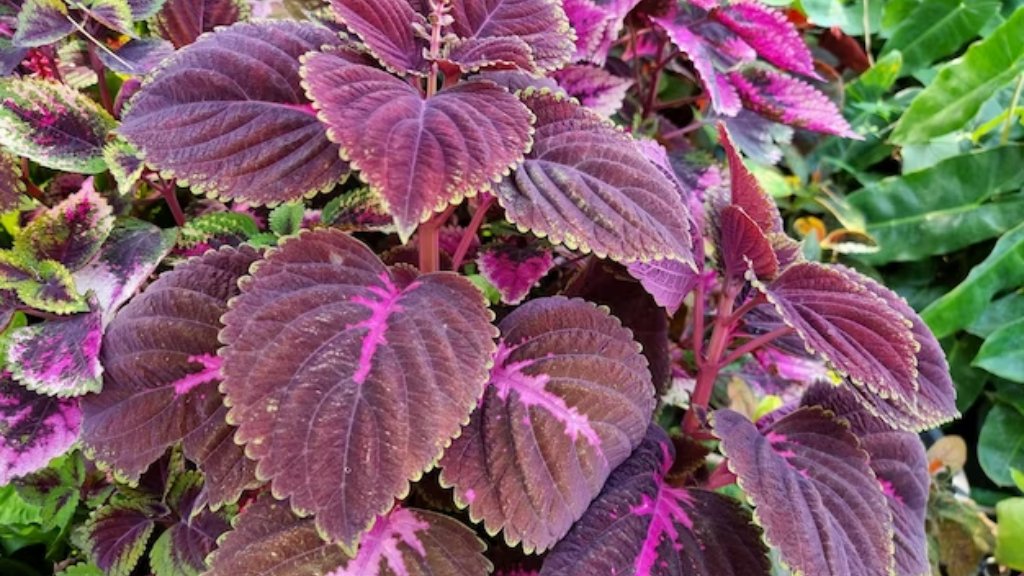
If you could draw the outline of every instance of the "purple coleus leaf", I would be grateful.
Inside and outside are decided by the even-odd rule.
[[[338,148],[327,139],[325,128],[316,118],[300,87],[299,57],[308,51],[341,42],[334,32],[314,24],[283,21],[239,24],[219,30],[178,52],[154,73],[134,98],[118,132],[143,154],[148,165],[174,175],[196,192],[262,204],[292,200],[333,187],[347,173],[347,165],[338,157]]]
[[[19,160],[14,156],[4,151],[0,151],[0,212],[4,212],[16,208],[19,203],[21,195],[25,190],[25,185],[21,178],[21,168]]]
[[[721,252],[722,264],[728,277],[742,280],[750,269],[757,278],[770,280],[775,277],[779,269],[779,262],[775,254],[772,244],[753,219],[752,220],[740,206],[730,205],[725,207],[717,214],[716,223],[718,227],[719,239],[718,246]]]
[[[618,39],[623,28],[626,16],[642,0],[563,0],[563,5],[568,18],[576,33],[576,58],[591,61],[599,65],[603,65],[614,42]]]
[[[142,39],[133,39],[109,53],[103,50],[97,51],[97,55],[106,67],[115,72],[128,75],[142,76],[152,71],[166,58],[173,54],[174,48],[170,42],[159,38],[146,38]]]
[[[114,220],[111,207],[103,197],[95,191],[91,177],[84,182],[82,189],[51,208],[37,215],[15,238],[14,249],[29,254],[37,260],[53,260],[59,262],[72,272],[81,268],[93,259],[112,230]]]
[[[459,72],[473,72],[481,70],[533,70],[537,68],[530,47],[523,39],[514,36],[500,37],[474,38],[456,41],[451,47],[442,63],[457,66]]]
[[[641,262],[629,264],[628,268],[630,274],[641,282],[647,292],[653,296],[658,305],[666,309],[669,313],[674,314],[681,305],[683,300],[697,285],[701,280],[701,275],[693,270],[692,266],[677,260],[662,259],[649,262]]]
[[[397,225],[403,241],[408,239],[417,226],[438,210],[487,189],[492,182],[521,161],[524,152],[530,145],[531,113],[517,98],[488,81],[468,80],[426,98],[413,86],[381,70],[354,63],[334,51],[307,55],[302,71],[308,93],[329,128],[328,135],[342,146],[342,152],[368,183],[384,200]]]
[[[741,98],[745,107],[771,120],[803,129],[857,139],[863,138],[852,130],[834,103],[824,94],[805,82],[772,70],[761,68],[748,68],[728,74],[729,82],[734,86]]]
[[[647,261],[663,258],[673,258],[689,264],[694,262],[688,210],[672,182],[647,160],[631,138],[594,112],[565,99],[528,90],[521,96],[537,117],[534,145],[525,161],[500,183],[496,193],[509,221],[557,244],[624,262]]]
[[[242,0],[166,0],[153,19],[156,33],[170,42],[177,49],[193,43],[204,33],[213,31],[216,27],[232,25],[245,17],[249,10],[248,3]],[[152,7],[144,6],[142,2],[136,2],[132,12],[150,12]],[[251,29],[246,32],[255,36],[259,34]]]
[[[81,414],[77,398],[64,399],[41,395],[31,391],[13,380],[8,372],[1,372],[0,377],[0,486],[8,484],[11,480],[44,469],[50,460],[68,451],[78,438],[81,422]]]
[[[182,441],[185,456],[197,464],[207,477],[206,487],[212,507],[236,500],[242,491],[255,485],[254,463],[245,460],[241,448],[230,441],[233,430],[225,421],[226,410],[217,387],[221,379],[218,335],[228,299],[238,294],[237,281],[260,255],[248,246],[241,249],[225,248],[188,261],[163,275],[139,296],[131,300],[108,327],[102,350],[102,362],[106,369],[103,394],[87,396],[83,402],[83,445],[90,456],[122,477],[135,480],[172,445]]]
[[[783,153],[782,146],[789,144],[792,140],[794,132],[793,128],[770,120],[743,108],[736,116],[719,116],[718,120],[724,123],[731,137],[739,148],[748,156],[760,163],[768,165],[773,165],[779,162],[782,158]]]
[[[258,477],[272,480],[274,494],[290,498],[293,508],[314,513],[321,533],[352,551],[377,514],[385,513],[416,479],[438,459],[443,448],[465,422],[481,394],[494,348],[494,331],[483,295],[470,281],[449,272],[418,275],[406,265],[388,269],[364,244],[336,230],[319,230],[285,240],[256,269],[222,319],[226,325],[219,338],[225,343],[222,389],[231,408],[228,421],[239,426],[235,440],[246,445],[246,454],[258,460]]]
[[[130,36],[135,35],[132,26],[132,12],[127,0],[91,0],[90,4],[81,8],[82,12],[106,28]]]
[[[7,365],[16,380],[28,389],[45,395],[61,397],[79,396],[91,392],[97,392],[101,389],[103,368],[100,363],[99,355],[103,332],[102,313],[93,299],[88,312],[49,320],[19,328],[11,334],[7,352]]]
[[[507,304],[518,304],[527,296],[532,287],[536,284],[550,271],[554,264],[552,250],[525,243],[512,242],[493,244],[481,251],[477,258],[479,272],[500,292],[502,301]]]
[[[146,20],[156,15],[168,0],[127,0],[131,13],[133,21],[141,21]]]
[[[901,576],[923,576],[931,574],[925,525],[930,479],[927,456],[922,442],[915,433],[891,429],[886,423],[870,414],[849,389],[832,387],[826,384],[817,384],[804,395],[801,403],[806,406],[822,406],[850,423],[850,430],[860,439],[861,447],[868,453],[871,467],[878,479],[893,517],[896,573]]]
[[[160,514],[155,508],[163,505],[154,502],[142,501],[140,502],[123,502],[102,507],[94,511],[85,525],[86,540],[88,548],[87,553],[90,561],[108,576],[129,576],[137,565],[148,544],[156,525],[156,518]]]
[[[632,80],[613,75],[604,69],[596,66],[578,64],[568,66],[550,74],[567,93],[577,99],[585,106],[605,117],[610,117],[618,112],[629,89],[634,84]]]
[[[715,435],[721,439],[721,449],[728,459],[729,469],[737,475],[739,484],[755,507],[755,517],[764,530],[767,542],[778,550],[781,560],[795,572],[805,574],[842,574],[852,576],[880,576],[892,573],[893,565],[892,548],[893,524],[882,489],[856,436],[828,411],[816,407],[799,409],[779,419],[762,432],[742,415],[729,409],[713,412],[712,424]]]
[[[730,136],[724,124],[719,123],[718,130],[721,143],[725,149],[729,171],[729,204],[739,207],[766,235],[774,233],[783,233],[784,229],[780,213],[773,199],[765,192],[756,178],[745,165]]]
[[[528,48],[531,59],[537,69],[526,68],[532,72],[550,71],[559,68],[569,61],[573,53],[573,41],[568,20],[559,0],[452,0],[450,14],[452,18],[451,31],[467,41],[484,41],[492,39],[516,38]]]
[[[521,543],[527,552],[546,550],[556,543],[582,515],[610,473],[641,442],[654,407],[653,388],[646,361],[628,329],[602,309],[584,300],[556,297],[533,300],[515,310],[500,323],[502,337],[483,399],[470,421],[442,458],[441,484],[454,487],[457,505],[468,506],[471,519],[483,522],[489,534],[501,530],[509,545]]]
[[[60,0],[25,0],[21,5],[12,42],[14,46],[24,48],[44,46],[58,41],[72,33],[75,29],[74,23],[69,18],[66,5]]]
[[[388,70],[400,74],[412,73],[423,74],[428,66],[424,54],[429,45],[427,39],[417,34],[417,26],[429,31],[429,25],[424,15],[416,11],[408,0],[332,0],[331,5],[338,20],[362,42],[373,56]],[[425,2],[420,7],[426,9]]]
[[[817,77],[810,52],[797,30],[783,13],[752,0],[732,0],[711,11],[712,17],[734,32],[754,49],[760,57],[781,69],[812,77]]]
[[[733,499],[705,490],[681,488],[670,485],[665,478],[675,456],[674,446],[663,430],[652,423],[644,440],[626,461],[614,471],[598,497],[569,533],[546,557],[539,576],[559,576],[621,574],[660,576],[765,576],[770,574],[770,565],[759,529],[752,524],[749,514]]]

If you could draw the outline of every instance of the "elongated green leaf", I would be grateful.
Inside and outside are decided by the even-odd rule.
[[[997,561],[1001,564],[1017,570],[1024,570],[1024,498],[1010,498],[997,503],[997,517],[999,529],[997,535],[997,543],[995,553]]]
[[[891,138],[893,142],[900,144],[923,142],[931,138],[954,131],[968,122],[978,111],[980,107],[994,92],[1014,79],[1024,68],[1024,9],[1019,9],[987,38],[972,45],[963,57],[944,66],[940,71],[934,82],[917,95],[897,125]]]
[[[898,50],[903,54],[903,66],[902,75],[907,75],[927,65],[953,53],[965,43],[975,37],[987,21],[998,12],[1000,2],[991,0],[931,0],[918,5],[916,9],[905,18],[882,49],[882,56]]]
[[[922,317],[939,339],[970,324],[982,314],[994,295],[1004,289],[1024,284],[1024,224],[1021,224],[1001,237],[988,257],[972,269],[967,278],[951,291],[928,306],[922,313]]]
[[[965,329],[970,333],[981,338],[985,338],[1006,324],[1024,317],[1024,292],[1015,292],[991,302],[980,316]]]
[[[880,249],[877,253],[863,255],[862,259],[872,264],[917,260],[926,256],[948,253],[974,243],[998,236],[1024,220],[1024,194],[999,195],[1004,192],[1017,191],[1024,185],[1024,146],[1012,145],[954,157],[941,162],[930,168],[901,177],[886,178],[849,196],[848,202],[863,213],[867,221],[868,231],[878,242]]]
[[[1024,415],[1015,407],[998,402],[986,416],[978,441],[978,456],[981,466],[990,479],[1000,486],[1012,486],[1014,483],[1010,468],[1024,469]]]
[[[1019,317],[1014,321],[1010,322],[994,332],[987,338],[972,364],[996,375],[1017,382],[1024,383],[1024,318]]]

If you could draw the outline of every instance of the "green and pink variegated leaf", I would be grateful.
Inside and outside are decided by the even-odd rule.
[[[21,168],[19,160],[14,156],[4,151],[0,151],[0,212],[5,212],[17,207],[20,201],[21,195],[25,190],[25,185],[21,178]]]
[[[922,442],[915,433],[891,429],[886,423],[870,414],[853,395],[849,388],[836,388],[826,384],[817,384],[806,393],[801,402],[805,406],[821,406],[833,412],[836,416],[849,422],[851,431],[860,439],[861,445],[868,453],[871,467],[878,478],[893,518],[894,528],[896,574],[900,576],[926,576],[932,573],[928,556],[928,542],[925,529],[930,480],[928,460]]]
[[[60,315],[88,310],[88,304],[78,291],[71,273],[58,262],[50,260],[39,262],[24,253],[0,250],[0,288],[13,290],[23,305],[41,311]]]
[[[137,565],[145,550],[156,525],[155,517],[159,515],[154,502],[126,502],[105,506],[93,512],[89,520],[85,525],[86,540],[89,547],[87,553],[90,561],[108,576],[129,576]]]
[[[7,352],[7,366],[16,380],[28,389],[51,396],[64,397],[77,396],[101,390],[103,368],[100,363],[99,355],[103,332],[102,313],[93,300],[88,311],[19,328],[11,334]]]
[[[119,308],[133,296],[174,246],[177,233],[174,229],[162,230],[152,224],[132,218],[124,218],[117,221],[96,257],[85,266],[72,274],[76,286],[81,293],[93,292],[103,313],[103,325],[108,326]]]
[[[614,42],[618,39],[623,28],[626,16],[642,0],[563,0],[563,5],[569,21],[576,33],[576,59],[590,61],[603,66]]]
[[[332,0],[331,5],[338,20],[363,43],[372,55],[387,69],[402,75],[407,73],[424,74],[428,65],[424,53],[429,46],[426,38],[419,36],[416,31],[417,25],[429,31],[429,25],[424,15],[416,11],[408,0]],[[425,1],[420,7],[426,9]]]
[[[863,138],[853,131],[836,106],[826,95],[805,82],[772,70],[761,68],[747,68],[743,70],[729,73],[727,77],[740,96],[745,107],[771,120],[807,130],[856,139]]]
[[[229,26],[247,17],[249,10],[249,4],[241,0],[166,0],[153,19],[154,29],[160,36],[171,42],[175,49],[179,49],[196,41],[202,33],[210,32],[221,26]],[[139,12],[152,10],[152,6],[144,6],[140,3],[132,9]],[[255,35],[255,31],[250,29],[248,32]]]
[[[51,81],[23,78],[2,78],[0,82],[0,142],[8,152],[28,158],[44,166],[58,170],[87,174],[105,172],[106,166],[102,153],[108,134],[116,125],[116,121],[99,105],[85,95],[66,85]]]
[[[554,264],[553,254],[549,249],[526,243],[506,242],[494,244],[481,251],[476,260],[479,271],[500,293],[502,301],[507,304],[518,304],[526,297],[531,289],[550,271]]]
[[[64,399],[41,395],[31,391],[13,380],[8,372],[2,371],[0,375],[0,486],[7,485],[11,480],[44,469],[50,461],[70,449],[77,439],[81,423],[81,414],[77,398]]]
[[[537,69],[526,69],[532,72],[555,70],[568,63],[573,54],[573,38],[569,23],[559,0],[452,0],[450,13],[452,20],[451,31],[462,39],[483,40],[493,38],[516,38],[524,43]]]
[[[781,69],[816,78],[813,61],[809,50],[793,24],[781,12],[763,5],[754,0],[730,0],[711,12],[713,18],[722,23],[755,49],[760,57]]]
[[[672,182],[647,160],[631,138],[594,112],[565,99],[529,90],[520,95],[537,117],[534,146],[523,163],[501,182],[496,192],[508,220],[556,244],[624,262],[647,261],[663,258],[674,258],[687,263],[693,262],[689,212]]]
[[[630,87],[634,84],[633,80],[616,76],[602,68],[590,65],[574,64],[550,74],[567,93],[577,99],[585,106],[605,117],[610,117],[618,112]]]
[[[135,185],[140,179],[145,166],[140,154],[132,145],[119,139],[108,144],[104,149],[104,157],[112,176],[117,184],[118,193],[124,196],[131,194]]]
[[[622,327],[620,321],[595,305],[582,300],[556,297],[533,300],[519,307],[500,323],[502,337],[483,399],[459,437],[455,439],[442,460],[441,484],[454,487],[456,503],[468,507],[471,519],[483,522],[489,534],[501,530],[509,545],[522,544],[526,552],[547,550],[564,536],[596,496],[610,473],[641,442],[654,407],[654,392],[647,362],[629,330]]]
[[[821,408],[805,406],[781,418],[762,431],[744,416],[731,410],[719,410],[712,414],[714,434],[721,439],[721,449],[728,459],[729,469],[737,475],[740,487],[755,507],[755,517],[764,530],[767,542],[778,550],[781,559],[794,573],[811,575],[840,574],[851,576],[886,576],[893,571],[893,523],[881,485],[869,465],[868,455],[845,423]]]
[[[540,576],[586,576],[619,574],[642,576],[768,576],[770,565],[760,531],[739,503],[725,496],[704,490],[679,488],[669,484],[665,477],[675,458],[674,446],[663,430],[652,423],[643,442],[624,463],[615,470],[599,495],[583,517],[545,559]]]
[[[482,294],[470,281],[451,273],[418,274],[407,266],[386,267],[372,251],[356,239],[327,228],[286,239],[259,264],[223,318],[225,326],[219,338],[225,344],[222,387],[230,407],[228,421],[239,426],[235,440],[246,445],[246,454],[259,461],[257,477],[272,481],[275,496],[290,497],[294,509],[314,513],[319,531],[352,551],[376,516],[386,512],[436,460],[475,406],[485,384],[496,335]]]
[[[254,465],[243,457],[242,449],[231,442],[232,428],[226,424],[222,397],[216,388],[221,380],[218,336],[221,315],[226,311],[228,299],[238,294],[237,281],[260,256],[253,248],[225,248],[191,260],[163,275],[139,296],[131,300],[108,327],[102,348],[102,361],[106,370],[103,394],[83,398],[83,443],[90,456],[126,479],[135,480],[172,445],[182,441],[185,455],[207,473],[207,489],[212,506],[234,501],[244,489],[255,486]],[[221,464],[219,459],[228,459],[234,470]]]
[[[336,51],[307,55],[302,71],[308,93],[329,129],[328,136],[342,146],[342,152],[375,192],[379,193],[396,222],[400,236],[406,241],[420,223],[427,220],[434,212],[488,189],[491,183],[520,162],[531,141],[531,113],[517,98],[490,82],[479,80],[467,80],[426,98],[413,86],[381,70],[354,63]]]
[[[66,5],[60,0],[26,0],[21,4],[14,36],[12,42],[14,46],[23,48],[43,46],[56,42],[71,34],[75,29],[74,25],[69,18]]]
[[[92,178],[88,178],[80,190],[51,208],[39,214],[23,228],[14,240],[14,249],[29,255],[38,260],[55,260],[73,272],[88,264],[98,252],[112,230],[114,219],[110,205],[94,188]]]
[[[327,139],[325,127],[318,121],[300,86],[299,56],[324,45],[336,45],[341,41],[334,32],[315,24],[286,21],[270,21],[257,24],[237,24],[207,36],[173,55],[146,83],[132,101],[118,133],[142,152],[148,165],[172,175],[191,186],[194,191],[258,204],[277,203],[297,199],[332,187],[347,173],[347,165],[339,159],[338,148]]]

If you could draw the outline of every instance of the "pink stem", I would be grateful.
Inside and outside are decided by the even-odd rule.
[[[471,244],[483,222],[489,209],[493,204],[495,200],[495,196],[489,196],[481,201],[470,222],[465,230],[458,246],[452,260],[452,270],[457,272],[460,268]]]
[[[718,306],[711,338],[709,343],[707,355],[702,359],[698,356],[698,374],[694,392],[691,398],[690,407],[684,418],[683,425],[684,433],[691,435],[699,429],[696,407],[707,408],[709,403],[720,368],[720,361],[731,340],[733,325],[730,320],[733,305],[738,289],[735,285],[728,284],[719,297]]]
[[[788,326],[785,326],[772,331],[758,336],[746,342],[742,345],[734,350],[720,362],[720,367],[724,367],[738,360],[747,354],[764,346],[779,338],[792,333],[794,329]]]

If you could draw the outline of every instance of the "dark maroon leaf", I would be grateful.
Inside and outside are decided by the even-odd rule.
[[[849,389],[832,387],[826,384],[817,384],[806,393],[802,401],[805,406],[822,406],[850,423],[852,432],[858,436],[870,459],[870,465],[881,485],[893,517],[894,529],[896,573],[902,576],[922,576],[931,574],[925,525],[930,483],[928,461],[923,444],[915,433],[892,429],[881,420],[871,415],[853,395]]]
[[[735,501],[725,496],[703,490],[678,488],[668,484],[664,478],[675,458],[675,448],[663,430],[652,423],[643,442],[624,463],[614,471],[598,497],[565,538],[546,556],[540,576],[589,576],[610,574],[664,576],[765,576],[770,574],[770,565],[759,529],[753,525],[748,513]]]
[[[37,216],[29,223],[15,239],[15,249],[31,255],[38,260],[56,260],[73,272],[86,265],[98,252],[112,229],[114,219],[111,208],[105,199],[95,191],[90,177],[78,192]]]
[[[221,340],[225,344],[222,389],[227,395],[230,422],[240,426],[235,439],[246,444],[246,453],[259,461],[258,477],[273,480],[274,494],[290,498],[294,509],[314,512],[319,530],[351,551],[377,514],[384,513],[437,458],[476,404],[487,378],[486,370],[494,349],[494,331],[481,293],[470,281],[448,272],[419,276],[406,266],[387,269],[363,243],[335,230],[318,230],[285,240],[255,271],[225,316]]]
[[[222,398],[217,389],[220,378],[219,342],[220,316],[226,311],[228,299],[238,294],[237,281],[259,256],[252,248],[224,248],[192,260],[161,276],[158,280],[126,306],[108,327],[101,358],[106,371],[103,393],[84,398],[83,444],[92,457],[127,478],[136,479],[173,444],[184,442],[185,456],[197,463],[207,475],[207,488],[212,506],[234,501],[243,489],[254,486],[254,465],[243,458],[241,448],[231,443],[231,428],[226,424]],[[233,468],[224,466],[219,460],[226,459]]]
[[[563,92],[555,81],[548,77],[539,77],[517,70],[492,70],[483,72],[473,77],[488,80],[513,93],[517,93],[531,87],[537,89],[548,90],[554,92]]]
[[[493,181],[519,162],[530,143],[530,112],[511,94],[489,82],[469,79],[426,98],[413,86],[383,71],[350,62],[334,52],[309,55],[302,69],[309,96],[313,99],[329,129],[328,136],[342,146],[342,152],[374,190],[381,195],[396,222],[400,236],[406,241],[418,225],[436,211],[487,189]]]
[[[0,486],[6,485],[13,479],[45,468],[49,461],[70,449],[77,439],[81,423],[81,414],[77,398],[62,399],[36,394],[17,383],[4,371],[0,376]]]
[[[568,94],[576,98],[585,106],[592,109],[602,116],[609,117],[618,112],[629,89],[633,84],[632,80],[613,75],[603,68],[594,66],[577,64],[568,66],[555,72],[551,75]]]
[[[796,572],[807,574],[840,574],[852,576],[885,576],[893,570],[892,548],[893,524],[882,490],[857,439],[842,422],[821,408],[801,408],[777,420],[763,432],[741,414],[728,410],[717,410],[712,417],[713,432],[722,440],[721,449],[728,459],[729,469],[737,475],[739,484],[755,507],[755,517],[764,530],[767,543],[778,549],[782,561]]]
[[[241,0],[167,0],[154,18],[155,30],[160,36],[168,40],[177,49],[193,43],[204,33],[213,31],[217,26],[228,26],[241,20],[249,12],[248,4]],[[139,4],[132,11],[150,10]],[[250,29],[245,32],[255,36],[255,30]]]
[[[145,39],[132,39],[119,48],[113,51],[115,57],[103,50],[97,51],[97,54],[106,67],[115,72],[122,74],[140,76],[147,74],[156,68],[158,64],[175,52],[173,45],[165,40],[158,38],[147,38]]]
[[[338,158],[338,148],[327,140],[325,127],[317,120],[300,86],[298,57],[324,45],[337,45],[340,41],[332,31],[316,25],[277,20],[258,24],[238,24],[221,30],[174,54],[148,81],[134,99],[118,132],[143,153],[147,163],[188,183],[195,192],[256,203],[274,203],[296,199],[334,186],[345,174],[348,166]]]
[[[711,12],[713,17],[730,29],[757,51],[759,56],[782,69],[817,78],[810,52],[794,26],[781,12],[763,5],[753,0],[740,0],[723,3],[721,7]]]
[[[688,211],[673,184],[655,166],[648,162],[632,138],[592,111],[555,96],[527,90],[522,97],[537,116],[533,147],[524,162],[498,186],[497,195],[510,221],[556,244],[625,262],[672,258],[693,264]]]
[[[23,48],[44,46],[58,41],[72,33],[75,29],[73,22],[68,18],[67,6],[59,0],[25,0],[21,5],[18,17],[15,33],[12,39],[13,46]]]
[[[729,205],[720,211],[717,220],[719,236],[719,246],[726,275],[736,279],[743,279],[748,271],[752,269],[757,278],[769,280],[775,277],[779,269],[779,263],[770,242],[754,220],[749,217],[743,209],[735,205]]]
[[[501,530],[509,545],[521,544],[527,552],[546,550],[556,543],[585,511],[609,474],[641,442],[655,404],[648,366],[630,332],[618,320],[589,302],[558,297],[533,300],[518,308],[500,323],[502,335],[484,398],[459,437],[455,439],[442,460],[441,484],[454,487],[456,503],[467,507],[474,522],[482,520],[489,534]]]
[[[147,502],[131,503],[126,502],[103,507],[94,512],[85,526],[89,558],[92,563],[109,576],[127,576],[132,572],[146,548],[156,525],[154,518],[156,514],[153,508],[156,504]]]
[[[7,153],[6,151],[0,151],[0,211],[5,212],[14,208],[18,205],[21,195],[25,189],[24,184],[21,179],[21,168],[20,163],[16,157]]]
[[[417,12],[408,0],[332,0],[331,5],[339,21],[359,38],[375,58],[389,70],[401,74],[412,73],[421,74],[426,71],[427,64],[423,53],[428,46],[427,40],[416,34],[416,24],[429,31],[429,25],[423,15]]]
[[[194,471],[186,471],[175,478],[166,498],[166,502],[173,512],[176,521],[160,535],[154,543],[149,555],[150,565],[156,576],[197,576],[206,571],[206,558],[216,547],[217,539],[230,529],[228,521],[221,513],[212,512],[199,505],[203,482],[202,475]]]
[[[774,121],[813,131],[856,139],[863,138],[853,131],[836,106],[828,97],[807,83],[774,71],[760,68],[749,68],[738,72],[729,73],[729,82],[735,87],[743,101],[745,107]]]
[[[784,232],[781,216],[773,199],[764,191],[755,177],[745,166],[724,125],[720,123],[718,129],[721,143],[725,150],[729,167],[730,183],[730,203],[742,209],[758,226],[766,234]]]
[[[647,292],[653,296],[658,305],[664,307],[669,313],[673,314],[677,311],[683,300],[696,286],[702,276],[693,270],[691,266],[680,261],[668,259],[661,259],[648,262],[631,263],[628,267],[630,274],[641,282]]]
[[[102,385],[101,375],[103,371],[99,358],[100,346],[103,332],[101,311],[93,300],[88,312],[53,319],[19,328],[11,334],[7,355],[7,365],[16,380],[29,389],[45,395],[62,397],[77,396],[91,392],[98,392]]]
[[[524,42],[528,48],[538,71],[554,70],[567,63],[573,54],[573,43],[568,20],[559,1],[553,0],[452,0],[450,13],[453,19],[451,30],[458,36],[465,39],[516,38]]]
[[[480,70],[533,70],[537,69],[530,47],[523,39],[513,36],[501,37],[473,38],[458,41],[452,46],[445,60],[459,67],[461,72],[472,72]]]
[[[553,267],[553,256],[550,250],[531,245],[519,246],[513,243],[498,243],[490,246],[482,251],[477,258],[478,269],[485,279],[497,288],[505,304],[518,304],[527,296],[532,287],[540,281]]]

